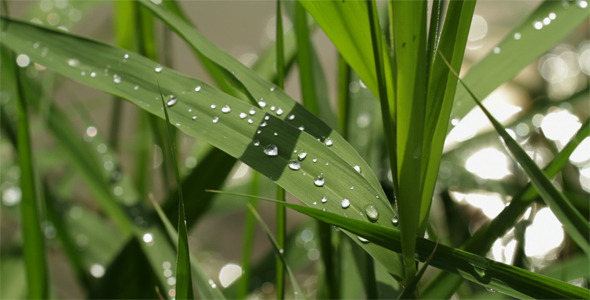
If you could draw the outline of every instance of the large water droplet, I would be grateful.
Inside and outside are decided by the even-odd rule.
[[[328,137],[325,141],[325,145],[327,146],[331,146],[333,145],[333,141],[329,138]]]
[[[379,213],[375,206],[370,204],[369,204],[364,207],[367,218],[372,222],[376,222],[377,221],[379,217]]]
[[[279,107],[276,111],[276,114],[279,116],[283,114],[284,113],[283,109]]]
[[[258,103],[261,108],[263,108],[267,106],[267,104],[261,97],[261,99]]]
[[[301,166],[299,161],[295,160],[291,160],[289,164],[289,168],[292,170],[300,170]]]
[[[397,216],[395,216],[391,219],[393,220],[391,220],[393,225],[396,226],[399,224],[399,220]]]
[[[113,82],[117,84],[121,83],[122,80],[120,76],[116,74],[114,74],[113,77]]]
[[[222,112],[227,114],[227,113],[231,112],[231,107],[229,105],[225,105],[221,110]]]
[[[278,155],[278,147],[275,145],[271,145],[273,144],[266,146],[264,150],[262,151],[268,156],[273,156],[273,157]]]
[[[314,185],[318,187],[322,187],[325,183],[325,179],[322,173],[321,175],[317,176],[314,180]]]
[[[352,167],[359,173],[361,173],[361,169],[360,166],[356,165]]]
[[[307,153],[306,152],[302,152],[300,153],[299,153],[297,157],[298,157],[299,161],[303,161],[307,156]]]
[[[239,118],[242,119],[246,118],[247,116],[247,114],[243,112],[242,111],[239,115]]]
[[[158,73],[162,72],[163,68],[161,65],[157,65],[154,69],[155,72]]]
[[[166,106],[168,107],[172,107],[174,105],[178,102],[178,99],[176,97],[172,96],[171,95],[171,99],[166,102]]]
[[[341,207],[345,209],[349,207],[350,205],[350,200],[345,198],[346,199],[341,200]]]
[[[217,117],[215,117],[212,119],[212,123],[218,123],[219,121],[219,117],[215,116]]]

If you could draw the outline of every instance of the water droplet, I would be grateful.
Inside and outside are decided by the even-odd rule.
[[[319,160],[316,158],[315,158],[311,160],[313,161],[311,162],[315,163]]]
[[[326,203],[327,201],[327,197],[323,196],[325,197],[322,197],[321,201],[322,203]]]
[[[399,220],[397,216],[394,216],[391,221],[394,226],[397,226],[399,224]]]
[[[210,278],[208,282],[209,284],[212,288],[216,288],[217,286],[213,280],[211,279]]]
[[[555,20],[556,18],[556,13],[552,12],[550,12],[548,16],[551,20]]]
[[[270,116],[269,115],[265,115],[264,120],[268,121],[270,118]]]
[[[197,117],[195,114],[193,117],[192,115],[192,120],[196,120],[197,118]]]
[[[315,201],[314,200],[313,205],[317,205],[317,202]]]
[[[267,104],[263,99],[262,97],[261,99],[258,103],[261,108],[263,108],[267,106]]]
[[[520,40],[521,38],[521,33],[517,32],[515,34],[514,32],[513,38],[516,40]]]
[[[249,119],[246,121],[250,124],[253,124],[254,123],[253,119]]]
[[[68,63],[69,66],[73,67],[77,67],[79,64],[79,60],[75,59],[68,59],[67,63]]]
[[[361,173],[361,169],[360,166],[356,165],[352,167],[355,169],[353,170],[355,170],[359,173]]]
[[[350,190],[354,190],[354,186],[352,186],[351,185]]]
[[[142,239],[146,244],[150,246],[154,244],[153,235],[150,233],[145,233],[142,237]]]
[[[227,114],[227,113],[231,112],[231,107],[229,105],[225,105],[221,110],[222,112]]]
[[[279,107],[276,111],[276,114],[279,116],[283,114],[284,113],[283,109]]]
[[[137,86],[136,84],[133,89],[136,90],[140,89],[139,88],[138,84]]]
[[[258,147],[260,144],[261,143],[257,140],[254,140],[253,143],[254,146]]]
[[[486,288],[487,291],[492,294],[495,294],[497,292],[492,288]]]
[[[360,242],[365,244],[369,243],[369,240],[366,239],[360,236],[357,236],[357,238]]]
[[[37,49],[40,45],[40,42],[36,42],[33,44],[33,48]]]
[[[16,59],[16,62],[19,67],[27,67],[30,63],[30,59],[28,55],[24,54],[19,54]]]
[[[543,28],[543,23],[539,21],[536,22],[535,21],[533,25],[536,30],[539,30]]]
[[[215,104],[211,104],[210,107],[211,109],[215,109],[217,106]]]
[[[578,2],[578,6],[581,8],[587,8],[588,6],[588,2],[584,0]]]
[[[94,77],[92,78],[96,77],[96,72],[91,72],[90,75],[90,77]]]
[[[218,123],[219,121],[219,117],[215,116],[217,117],[215,117],[212,119],[212,123]]]
[[[194,92],[199,92],[200,91],[202,87],[199,85],[197,86],[196,86],[194,90],[196,91]]]
[[[170,97],[171,99],[166,102],[166,106],[168,107],[172,107],[174,105],[178,102],[178,99],[176,97],[172,96]]]
[[[276,132],[273,133],[274,136],[278,136],[278,133]]]
[[[129,58],[129,54],[124,54],[124,59],[128,59]]]
[[[271,106],[270,109],[271,111],[275,111],[276,109],[276,107],[275,106]]]
[[[346,199],[341,200],[341,207],[345,209],[349,207],[350,205],[350,200],[345,198]]]
[[[113,77],[113,82],[117,84],[121,83],[122,80],[120,76],[116,74],[114,74]]]
[[[328,146],[328,147],[333,145],[333,141],[329,138],[328,137],[325,141],[325,145]]]
[[[301,152],[301,153],[297,155],[297,156],[299,160],[299,161],[303,161],[307,156],[307,153],[305,152]]]
[[[268,125],[267,122],[262,122],[260,125],[260,127],[266,127]]]
[[[288,165],[291,170],[300,170],[301,166],[299,161],[295,160],[291,160],[293,161],[290,161],[289,165]]]
[[[295,119],[295,115],[293,114],[292,114],[288,116],[288,120],[294,120]]]
[[[496,47],[493,49],[493,53],[495,54],[499,54],[501,52],[501,48],[500,47]]]
[[[276,87],[274,87],[274,86],[270,88],[270,91],[273,92],[275,91]]]
[[[314,185],[318,187],[322,187],[325,183],[325,179],[322,173],[321,175],[317,176],[314,180]]]
[[[249,111],[250,116],[251,115],[255,115],[256,114],[256,110],[253,108],[252,107]]]
[[[157,65],[154,69],[155,72],[158,73],[162,72],[163,68],[161,65]]]
[[[242,119],[246,118],[247,116],[247,114],[243,112],[242,111],[239,115],[239,118]]]
[[[372,222],[376,222],[377,221],[379,217],[379,213],[375,206],[370,204],[364,207],[367,218]]]
[[[263,151],[267,156],[271,156],[273,157],[278,155],[278,147],[275,145],[271,145],[273,144],[266,146],[264,150]]]
[[[488,269],[483,266],[479,265],[475,263],[470,262],[471,265],[473,266],[474,270],[479,276],[484,277],[486,276],[485,271]]]

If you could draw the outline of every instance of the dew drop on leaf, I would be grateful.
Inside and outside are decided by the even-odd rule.
[[[391,219],[393,220],[391,220],[393,225],[396,226],[399,224],[399,220],[397,216],[395,216]]]
[[[200,91],[202,87],[199,85],[197,86],[196,86],[194,90],[196,91],[194,92],[199,92]]]
[[[295,115],[293,114],[292,114],[288,116],[288,120],[294,120],[295,119]]]
[[[326,203],[327,201],[327,197],[323,196],[325,197],[322,197],[321,201],[322,203]]]
[[[155,72],[158,73],[162,72],[163,68],[161,65],[157,65],[154,69]]]
[[[171,107],[175,105],[178,101],[178,99],[176,97],[172,96],[170,96],[170,99],[166,102],[166,106],[169,107]]]
[[[345,209],[349,207],[350,205],[350,200],[345,198],[346,199],[341,200],[341,207]]]
[[[121,83],[122,81],[121,77],[119,75],[115,74],[113,76],[113,82],[117,84]]]
[[[271,145],[266,146],[263,151],[267,156],[269,156],[273,157],[278,155],[278,147],[275,145],[269,144]]]
[[[250,116],[251,115],[255,115],[256,114],[256,110],[253,108],[252,107],[249,111]]]
[[[231,112],[231,107],[229,105],[225,105],[221,110],[222,112],[227,114],[227,113]]]
[[[243,112],[242,111],[239,115],[239,118],[242,119],[246,118],[247,116],[247,114]]]
[[[325,141],[325,145],[327,146],[331,146],[333,145],[333,141],[329,138],[328,137]]]
[[[299,153],[297,157],[298,157],[299,161],[303,161],[307,156],[307,153],[306,152],[302,152],[300,153]]]
[[[369,240],[366,239],[360,236],[357,236],[357,238],[360,242],[365,244],[369,243]]]
[[[360,166],[356,165],[353,167],[358,173],[361,173],[361,170]]]
[[[246,121],[250,124],[253,124],[254,123],[253,119],[249,119]]]
[[[314,180],[314,185],[318,187],[320,187],[324,186],[325,182],[325,178],[322,173],[321,175],[317,176]]]
[[[258,147],[260,144],[261,143],[257,140],[254,140],[253,143],[254,146]]]
[[[372,222],[376,222],[377,221],[379,217],[379,213],[375,206],[370,204],[369,204],[364,207],[367,218]]]
[[[214,117],[212,120],[213,123],[218,123],[219,121],[219,117]]]
[[[279,107],[276,111],[276,114],[279,116],[283,114],[284,113],[283,109]]]
[[[291,170],[300,170],[301,168],[300,162],[296,160],[291,160],[293,161],[290,161],[289,165],[288,165]]]
[[[197,118],[197,117],[195,114],[193,117],[192,115],[192,120],[196,120]]]
[[[266,107],[267,103],[261,98],[261,99],[258,103],[261,108],[262,108]]]

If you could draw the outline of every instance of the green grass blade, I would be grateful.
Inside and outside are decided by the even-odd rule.
[[[224,295],[222,294],[220,290],[210,284],[210,280],[204,272],[198,263],[196,259],[191,256],[190,261],[192,268],[192,272],[195,276],[195,281],[197,288],[197,290],[201,297],[205,299],[225,299]],[[155,210],[163,224],[166,231],[171,240],[175,241],[177,248],[178,246],[178,234],[174,227],[170,221],[167,217],[163,210],[156,201],[152,199],[152,205],[154,206]]]
[[[590,226],[583,216],[573,206],[565,196],[556,188],[545,174],[526,153],[514,139],[510,136],[506,130],[491,114],[476,97],[462,80],[458,80],[468,92],[472,98],[482,110],[503,140],[506,146],[530,178],[533,185],[537,190],[542,198],[566,229],[566,231],[574,241],[585,253],[589,254],[590,236]],[[457,77],[459,76],[453,71]]]
[[[13,20],[5,19],[9,24],[3,43],[29,55],[33,61],[40,63],[57,72],[90,86],[127,99],[153,114],[163,117],[157,88],[154,83],[157,76],[168,102],[176,99],[176,104],[169,108],[170,120],[181,130],[190,135],[204,140],[241,160],[271,179],[308,205],[318,205],[332,211],[336,211],[356,219],[366,219],[365,210],[375,208],[380,214],[375,222],[387,226],[393,226],[390,221],[395,215],[373,173],[348,143],[319,120],[278,90],[272,91],[267,88],[268,84],[258,79],[258,84],[253,84],[256,93],[276,96],[267,107],[267,112],[222,93],[198,80],[190,78],[166,68],[156,73],[156,63],[134,54],[122,65],[123,51],[107,45],[76,36]],[[394,274],[398,274],[395,254],[375,246],[361,245]],[[309,133],[298,129],[299,122],[304,122],[317,137],[325,137],[323,144]],[[70,67],[66,61],[74,57],[81,62],[77,68]],[[38,51],[30,46],[31,40],[39,41],[42,45]],[[252,77],[244,73],[246,69],[236,69],[245,80]],[[277,104],[285,111],[279,112],[268,108]],[[105,75],[103,64],[111,63],[111,68]],[[223,113],[225,105],[230,106],[231,112]],[[45,56],[40,54],[45,47],[47,52]],[[98,70],[94,77],[87,75]],[[323,197],[329,200],[325,203],[320,201]],[[246,118],[240,118],[241,113],[247,114]],[[296,117],[292,120],[288,119],[291,115]]]
[[[49,284],[47,263],[45,255],[45,238],[41,230],[41,216],[39,210],[39,200],[36,189],[33,158],[31,148],[27,107],[27,101],[24,97],[23,86],[21,79],[21,72],[15,64],[16,58],[12,57],[11,62],[13,75],[16,79],[17,89],[16,93],[18,120],[17,138],[18,144],[18,158],[20,169],[21,211],[21,222],[23,238],[23,249],[26,272],[26,279],[28,290],[28,298],[35,299],[47,299],[49,296]]]
[[[438,173],[445,139],[456,89],[457,82],[441,59],[436,55],[432,58],[432,65],[429,70],[429,76],[425,124],[424,145],[425,150],[422,164],[424,175],[423,191],[421,203],[420,218],[421,227],[420,232],[424,232],[426,226]],[[476,1],[450,1],[448,6],[442,33],[436,49],[450,59],[454,68],[459,69],[462,63]]]
[[[468,71],[463,80],[479,99],[483,99],[502,84],[515,76],[523,69],[546,51],[555,45],[580,24],[587,19],[590,14],[590,8],[581,8],[579,2],[545,0],[518,26],[511,30],[497,46],[500,50],[500,53],[491,52]],[[452,118],[462,118],[475,106],[468,93],[464,88],[458,88],[452,113]],[[541,23],[550,13],[555,13],[556,17],[549,25],[545,26]],[[534,28],[541,24],[541,30]]]
[[[239,278],[237,294],[237,299],[244,299],[247,297],[249,290],[249,284],[251,280],[252,268],[251,259],[254,243],[255,228],[256,222],[255,217],[250,210],[248,210],[244,224],[242,245],[241,262],[240,264],[243,272],[241,277]],[[249,194],[254,195],[259,195],[259,190],[260,176],[258,172],[254,172],[250,181],[250,185]],[[255,210],[258,205],[258,199],[252,198],[249,203]]]
[[[178,232],[177,249],[177,271],[176,294],[176,299],[190,299],[194,298],[193,294],[190,263],[190,253],[188,243],[187,225],[185,215],[184,200],[182,192],[182,188],[178,188],[178,222],[177,228]],[[160,98],[166,122],[167,132],[166,137],[167,143],[170,147],[172,168],[176,179],[177,186],[181,187],[181,181],[178,166],[176,145],[173,139],[173,131],[168,112],[167,106],[168,104],[164,102],[164,97],[160,89]],[[158,90],[160,87],[158,83]]]
[[[296,280],[295,276],[291,270],[283,254],[284,252],[284,248],[280,248],[279,244],[274,238],[272,233],[266,224],[256,210],[248,203],[248,208],[261,226],[265,232],[273,247],[276,254],[279,258],[283,262],[285,270],[290,278],[292,286],[294,290],[294,295],[295,299],[304,299],[308,298],[303,294]],[[283,203],[287,202],[281,201]]]
[[[549,299],[554,298],[564,299],[568,298],[575,299],[584,299],[590,296],[589,290],[509,265],[501,263],[458,249],[449,247],[421,238],[417,238],[416,259],[423,262],[431,258],[430,265],[458,275],[479,285],[516,298],[525,298],[529,297]],[[401,234],[398,230],[344,217],[314,208],[276,201],[272,199],[260,198],[266,201],[270,201],[280,204],[317,219],[342,228],[381,246],[396,252],[401,252]]]
[[[428,153],[423,144],[425,125],[427,80],[426,75],[426,2],[394,1],[392,5],[393,12],[394,48],[397,72],[396,81],[396,133],[397,153],[398,193],[397,204],[400,215],[400,227],[403,239],[403,254],[407,280],[411,280],[416,271],[413,256],[415,245],[415,240],[420,224],[421,201],[415,201],[423,198],[422,183],[423,178],[422,167],[422,153]]]

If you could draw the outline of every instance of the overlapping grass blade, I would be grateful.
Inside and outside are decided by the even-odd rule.
[[[197,287],[197,291],[203,299],[225,299],[224,295],[222,294],[220,290],[210,284],[210,280],[206,275],[195,258],[193,258],[191,254],[190,262],[192,269],[192,273],[195,275],[194,279]],[[159,217],[163,224],[165,229],[171,240],[175,241],[177,248],[178,246],[178,233],[162,209],[155,200],[152,199],[152,203]]]
[[[537,190],[541,197],[550,208],[566,229],[566,231],[574,241],[585,253],[589,254],[590,236],[590,227],[588,223],[584,218],[566,198],[552,183],[542,170],[536,164],[521,147],[508,133],[504,127],[498,122],[476,97],[461,79],[460,82],[487,117],[503,140],[506,146],[510,151],[516,160],[522,167],[530,178],[533,185]],[[459,75],[453,71],[457,77]]]
[[[428,153],[428,149],[423,148],[423,141],[425,132],[427,83],[426,72],[427,59],[426,54],[426,43],[427,39],[426,28],[426,2],[392,1],[392,15],[396,71],[395,106],[397,170],[391,172],[397,172],[397,203],[400,215],[400,227],[401,231],[406,280],[411,280],[416,272],[413,256],[415,247],[415,239],[420,226],[420,213],[422,209],[423,183],[423,153]]]
[[[440,269],[457,274],[463,278],[501,293],[518,298],[543,298],[547,299],[556,298],[563,299],[567,298],[576,299],[586,299],[590,294],[589,290],[522,269],[501,263],[458,249],[449,247],[421,238],[417,238],[416,259],[423,262],[431,257],[431,265]],[[263,199],[278,203],[322,221],[329,223],[351,232],[381,246],[396,252],[401,252],[401,235],[398,230],[362,221],[352,219],[311,207],[306,207],[289,203],[279,202],[272,199]]]
[[[189,78],[166,68],[160,70],[155,63],[132,53],[123,64],[124,51],[83,38],[4,18],[9,25],[3,43],[22,53],[27,53],[33,60],[57,72],[88,85],[127,99],[153,114],[162,116],[155,81],[156,73],[167,102],[176,99],[176,104],[169,108],[171,121],[181,130],[194,137],[201,138],[244,162],[276,182],[308,205],[320,205],[328,210],[340,212],[356,219],[366,219],[365,210],[375,208],[379,213],[377,223],[392,227],[390,220],[394,217],[394,212],[387,202],[378,182],[366,164],[342,138],[302,108],[290,100],[281,92],[264,89],[266,95],[276,94],[277,103],[269,101],[267,108],[271,113],[264,113],[259,109],[220,92],[195,79]],[[370,244],[362,246],[394,273],[396,269],[392,263],[394,254]],[[310,131],[321,137],[323,133],[327,134],[324,143],[288,123],[301,124],[312,127]],[[251,79],[259,82],[253,88],[259,93],[263,93],[261,85],[269,86],[259,79]],[[68,59],[77,59],[80,64],[74,68],[67,64]],[[31,46],[31,41],[39,41],[39,50]],[[108,61],[112,67],[104,73],[104,65]],[[346,209],[342,207],[342,199],[350,199],[350,206],[344,201]],[[292,163],[301,169],[295,170],[287,166]],[[289,118],[292,114],[295,119],[284,121],[279,118]],[[329,200],[325,203],[320,202],[323,197]]]
[[[483,99],[503,83],[517,75],[525,67],[569,34],[590,15],[590,8],[582,8],[583,1],[558,1],[546,0],[539,5],[520,25],[511,30],[497,46],[499,53],[491,52],[468,71],[463,80],[479,99]],[[458,88],[452,113],[452,118],[463,118],[475,105],[468,93],[464,88]],[[542,21],[549,17],[551,13],[555,14],[554,19],[550,19],[550,25],[543,25]]]
[[[435,55],[432,59],[432,64],[429,68],[428,88],[425,123],[424,144],[424,151],[422,166],[424,174],[423,192],[421,201],[420,220],[421,227],[420,232],[424,232],[430,210],[431,201],[438,174],[446,132],[449,121],[457,84],[456,78],[452,76],[444,63]],[[449,58],[454,68],[460,68],[463,58],[468,35],[476,3],[475,1],[450,1],[447,10],[445,20],[440,39],[435,49],[430,49],[435,53],[439,51]]]
[[[182,192],[182,188],[178,188],[178,217],[177,228],[178,232],[177,239],[177,267],[176,298],[181,299],[190,299],[194,298],[193,294],[190,263],[190,253],[188,243],[187,225],[185,215],[184,200]],[[166,136],[168,144],[170,148],[172,166],[177,186],[181,187],[181,181],[178,166],[176,145],[172,138],[173,132],[168,113],[167,105],[164,101],[164,97],[160,91],[160,98],[164,112],[164,116],[166,121],[167,132]],[[158,89],[160,89],[159,84],[158,85]]]
[[[16,66],[16,60],[12,56],[9,63],[12,68],[12,74],[16,80],[16,96],[18,120],[17,133],[17,147],[20,170],[21,210],[21,223],[23,239],[23,249],[26,274],[26,280],[28,291],[27,298],[36,299],[48,299],[50,290],[45,249],[45,238],[41,228],[41,222],[42,214],[39,210],[40,205],[35,182],[34,163],[31,148],[31,141],[30,137],[27,104],[23,90],[23,84],[21,80],[22,75],[20,70]]]
[[[485,254],[491,247],[494,241],[504,235],[522,215],[532,202],[539,195],[533,186],[529,184],[526,188],[521,191],[501,213],[496,218],[482,226],[464,245],[463,249],[470,252],[481,255]],[[548,164],[544,171],[548,178],[552,178],[565,166],[574,150],[586,136],[590,135],[590,120],[585,122],[577,133],[555,158]],[[423,296],[426,298],[447,298],[451,296],[462,281],[461,278],[452,274],[443,272],[439,274],[425,287]]]

